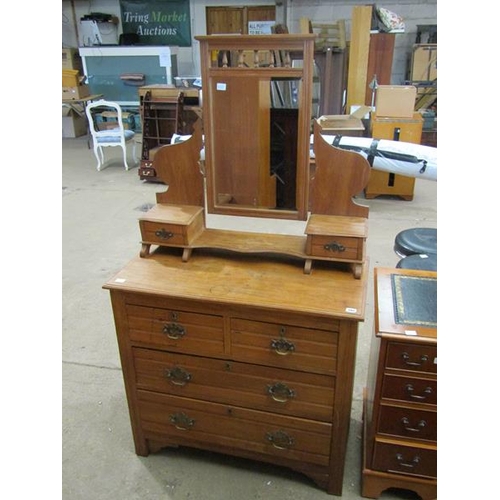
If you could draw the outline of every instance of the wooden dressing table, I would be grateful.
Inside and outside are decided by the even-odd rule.
[[[362,156],[331,147],[315,130],[316,171],[309,201],[309,152],[313,35],[200,36],[204,103],[203,114],[205,161],[201,161],[202,136],[199,122],[189,140],[159,148],[154,157],[154,170],[169,189],[157,195],[157,205],[139,219],[142,244],[140,254],[103,286],[110,291],[136,452],[141,457],[167,446],[189,446],[277,464],[302,472],[329,493],[341,496],[352,396],[358,325],[364,319],[368,269],[365,248],[368,208],[356,205],[351,198],[365,187],[371,169]],[[297,148],[293,168],[293,196],[285,206],[277,206],[276,185],[279,181],[271,167],[270,127],[272,118],[270,96],[287,90],[291,80],[297,88]],[[206,214],[307,221],[305,234],[300,236],[207,228]],[[302,53],[303,66],[292,69],[288,52]],[[250,126],[250,116],[256,116],[257,136]],[[231,130],[228,139],[216,124]],[[246,91],[240,95],[235,87],[241,83]],[[252,155],[241,153],[251,144]],[[247,66],[249,50],[253,66]],[[240,108],[227,107],[226,100]]]

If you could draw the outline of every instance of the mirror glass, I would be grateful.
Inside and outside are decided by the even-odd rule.
[[[271,216],[286,218],[298,218],[298,211],[303,211],[297,196],[298,185],[305,176],[297,176],[300,168],[305,169],[309,166],[299,162],[298,143],[302,81],[299,77],[275,78],[263,75],[252,77],[235,75],[214,78],[210,83],[211,100],[213,104],[212,139],[210,145],[211,162],[210,182],[206,185],[211,191],[209,195],[209,212],[221,213],[258,212],[272,211]]]

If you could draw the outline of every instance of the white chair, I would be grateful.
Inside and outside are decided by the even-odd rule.
[[[97,159],[97,170],[100,171],[104,163],[103,147],[121,147],[123,151],[123,158],[125,169],[129,170],[127,159],[127,144],[132,141],[133,147],[132,152],[134,160],[136,162],[135,149],[136,149],[135,134],[134,130],[124,129],[123,122],[122,110],[119,104],[102,99],[88,104],[86,110],[90,131],[92,136],[94,153]],[[97,115],[104,116],[113,116],[113,121],[106,121],[97,122]],[[112,128],[100,129],[104,126],[108,127],[110,124]]]

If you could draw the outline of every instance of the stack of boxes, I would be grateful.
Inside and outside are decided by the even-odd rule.
[[[71,48],[69,49],[62,49],[62,99],[63,103],[62,110],[62,138],[73,138],[82,136],[87,133],[87,123],[84,114],[84,106],[77,106],[82,109],[80,114],[74,108],[64,104],[64,101],[81,99],[89,95],[88,86],[83,84],[83,69],[80,56],[77,49]]]
[[[62,100],[75,99],[81,99],[90,95],[89,87],[83,83],[85,78],[83,75],[83,69],[81,60],[77,48],[69,48],[67,49],[62,49]]]

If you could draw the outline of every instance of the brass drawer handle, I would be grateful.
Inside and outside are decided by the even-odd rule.
[[[324,245],[324,249],[328,251],[337,252],[339,252],[340,253],[345,251],[346,250],[345,246],[335,241],[332,242]]]
[[[166,240],[171,238],[175,235],[171,231],[167,231],[163,228],[160,230],[155,231],[155,236],[158,238]]]
[[[418,422],[416,427],[411,427],[410,424],[408,417],[404,417],[400,420],[403,425],[405,431],[417,433],[421,432],[425,427],[426,427],[427,423],[425,420],[421,420]]]
[[[168,338],[176,340],[185,336],[186,334],[186,329],[181,325],[177,323],[169,323],[164,326],[163,331],[166,334]]]
[[[288,449],[294,446],[295,442],[294,438],[289,435],[285,432],[281,430],[278,431],[266,433],[266,440],[270,442],[275,448],[280,449]]]
[[[280,382],[276,382],[275,384],[269,385],[267,387],[267,391],[273,400],[277,402],[284,403],[291,399],[295,397],[295,391],[290,388],[284,384]]]
[[[419,362],[415,361],[409,361],[410,357],[408,353],[407,352],[403,352],[401,356],[402,356],[404,362],[407,366],[416,367],[420,367],[424,365],[428,360],[429,359],[427,355],[422,355]]]
[[[194,426],[195,420],[189,417],[185,413],[181,412],[179,413],[171,414],[169,418],[170,422],[179,430],[188,430]]]
[[[272,340],[270,345],[271,349],[275,351],[278,355],[287,355],[295,351],[295,345],[291,342],[290,342],[283,338],[279,339],[274,339]]]
[[[403,455],[401,453],[397,453],[396,455],[396,459],[401,467],[411,468],[412,469],[416,467],[420,462],[420,460],[421,460],[419,456],[415,456],[411,462],[405,462],[404,459]]]
[[[410,398],[417,400],[424,400],[428,398],[432,393],[433,391],[431,387],[426,387],[423,392],[425,393],[422,395],[413,394],[414,388],[412,384],[407,384],[405,388]]]
[[[191,380],[192,376],[189,372],[180,367],[175,367],[170,370],[165,370],[165,377],[170,380],[170,382],[174,385],[180,386],[184,386]]]

